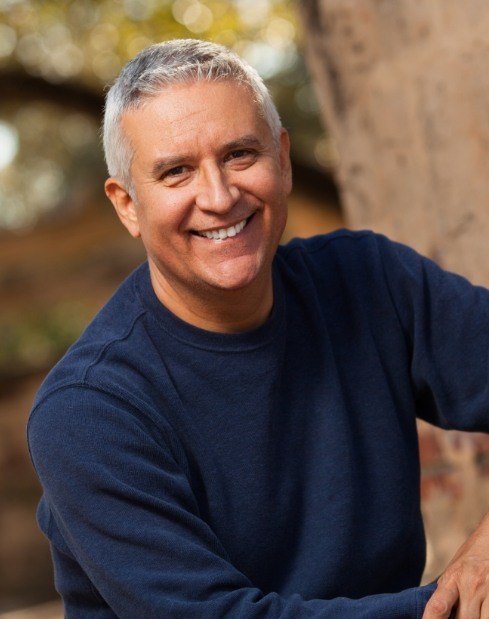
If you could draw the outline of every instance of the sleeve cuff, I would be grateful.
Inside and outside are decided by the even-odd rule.
[[[428,601],[436,589],[437,585],[436,581],[429,584],[418,588],[417,587],[416,594],[417,618],[421,619],[423,613],[426,605]]]

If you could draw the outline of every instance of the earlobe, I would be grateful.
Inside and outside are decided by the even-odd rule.
[[[111,177],[105,181],[105,192],[107,196],[112,203],[120,220],[132,236],[136,238],[140,237],[140,233],[138,217],[135,202],[128,192],[118,179]]]

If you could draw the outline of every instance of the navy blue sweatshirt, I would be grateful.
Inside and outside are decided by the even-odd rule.
[[[38,511],[39,524],[51,542],[57,588],[64,600],[68,618],[301,618],[404,619],[420,617],[434,586],[418,587],[425,560],[425,542],[420,512],[419,471],[416,415],[445,428],[489,431],[489,292],[443,270],[411,250],[372,233],[342,231],[279,247],[274,264],[274,308],[267,322],[256,330],[235,335],[206,332],[179,320],[156,299],[145,263],[127,279],[45,381],[35,401],[28,432],[32,458],[45,492]]]

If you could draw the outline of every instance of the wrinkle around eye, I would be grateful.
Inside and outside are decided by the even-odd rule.
[[[227,156],[225,162],[227,164],[238,168],[239,169],[248,167],[252,165],[257,161],[258,157],[258,153],[252,151],[237,149],[239,150],[234,151]]]
[[[176,177],[180,176],[184,174],[188,171],[188,167],[186,166],[178,166],[169,170],[163,174],[163,177]]]
[[[186,166],[179,166],[174,168],[163,173],[157,180],[162,183],[169,186],[173,186],[186,181],[190,178],[191,174],[191,170]]]

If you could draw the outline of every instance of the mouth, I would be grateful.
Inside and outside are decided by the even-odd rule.
[[[218,241],[222,241],[229,238],[234,237],[240,234],[244,229],[252,218],[254,214],[249,217],[232,226],[224,228],[209,230],[193,231],[192,233],[198,236],[209,239]]]

